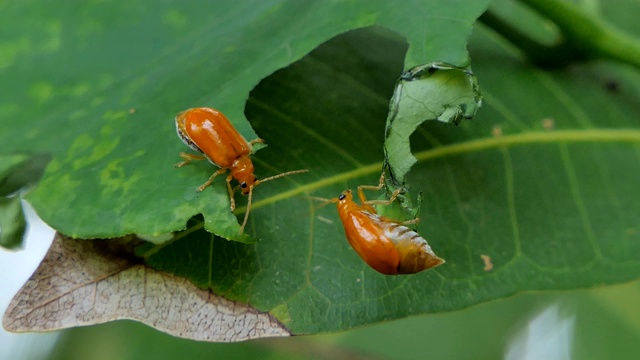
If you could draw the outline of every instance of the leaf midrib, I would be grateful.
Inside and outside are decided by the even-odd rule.
[[[590,129],[586,130],[559,130],[537,131],[479,139],[448,145],[441,146],[413,154],[418,162],[425,161],[473,152],[530,144],[559,143],[609,143],[613,142],[624,143],[640,143],[640,130],[634,129]],[[302,194],[309,194],[324,187],[338,183],[343,183],[349,180],[382,171],[382,161],[359,167],[351,171],[341,173],[307,184],[296,187],[288,191],[283,192],[252,203],[252,210],[265,206]],[[246,210],[246,206],[236,208],[234,215],[243,214]],[[204,227],[202,222],[186,230],[191,232]]]
[[[587,130],[561,130],[537,131],[479,139],[448,145],[441,146],[413,154],[418,162],[491,149],[531,144],[558,143],[609,143],[613,142],[624,143],[640,143],[640,130],[634,129],[589,129]],[[327,186],[382,171],[382,161],[359,167],[351,171],[341,173],[307,184],[299,186],[288,191],[283,192],[252,203],[252,209],[258,208],[302,194],[308,194]],[[234,214],[238,215],[246,212],[246,206],[236,208]]]

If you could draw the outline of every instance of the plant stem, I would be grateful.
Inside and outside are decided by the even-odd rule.
[[[583,11],[571,2],[555,0],[519,0],[543,16],[554,22],[562,32],[563,39],[555,46],[547,46],[537,42],[489,12],[485,13],[480,19],[484,23],[498,32],[521,49],[536,64],[548,67],[555,67],[564,66],[572,62],[598,58],[612,59],[632,65],[640,69],[640,41],[598,18]]]
[[[483,23],[498,33],[520,49],[532,63],[545,68],[556,68],[566,66],[573,62],[587,60],[587,55],[569,45],[566,41],[562,41],[554,45],[546,45],[534,40],[526,34],[502,19],[489,10],[482,14],[479,19]]]

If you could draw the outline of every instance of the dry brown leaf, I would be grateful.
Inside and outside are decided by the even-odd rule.
[[[72,327],[97,324],[120,319],[130,319],[139,321],[172,335],[197,340],[220,342],[231,342],[264,337],[289,336],[288,330],[268,314],[259,312],[247,305],[231,301],[199,288],[183,278],[160,272],[121,256],[108,249],[110,241],[73,240],[57,234],[55,240],[40,266],[12,300],[4,316],[3,325],[7,330],[16,332],[57,330]]]

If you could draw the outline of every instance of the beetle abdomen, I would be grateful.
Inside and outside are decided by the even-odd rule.
[[[193,149],[202,153],[213,163],[223,168],[230,168],[235,160],[242,156],[248,156],[251,152],[251,146],[242,135],[239,134],[224,114],[214,109],[208,108],[193,108],[182,112],[176,117],[176,121],[178,133],[183,141]]]
[[[445,261],[437,256],[433,251],[426,240],[416,232],[407,227],[396,222],[384,218],[377,214],[373,214],[365,212],[383,231],[384,236],[392,241],[399,255],[400,259],[397,270],[398,274],[411,274],[443,264]]]

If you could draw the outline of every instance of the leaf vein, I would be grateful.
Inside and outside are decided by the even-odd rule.
[[[503,147],[534,144],[567,143],[627,143],[640,145],[640,129],[590,129],[585,130],[534,131],[518,134],[495,137],[490,137],[453,144],[418,152],[414,154],[417,160],[423,162],[441,158]],[[275,195],[253,203],[252,208],[259,208],[304,193],[310,193],[327,186],[375,173],[379,173],[382,169],[382,161],[366,165],[362,165],[352,170],[321,179]],[[238,214],[246,211],[246,207],[238,207],[234,213]]]
[[[521,240],[515,203],[514,188],[515,187],[512,160],[509,152],[507,148],[501,148],[501,152],[503,156],[505,167],[505,174],[507,195],[507,199],[511,224],[515,243],[515,255],[516,257],[522,254]]]
[[[582,195],[580,191],[579,182],[577,178],[574,166],[567,148],[567,144],[560,144],[560,152],[566,171],[569,182],[569,187],[573,198],[576,205],[588,239],[597,257],[602,259],[602,254],[599,246],[596,240],[586,207],[582,199]]]

